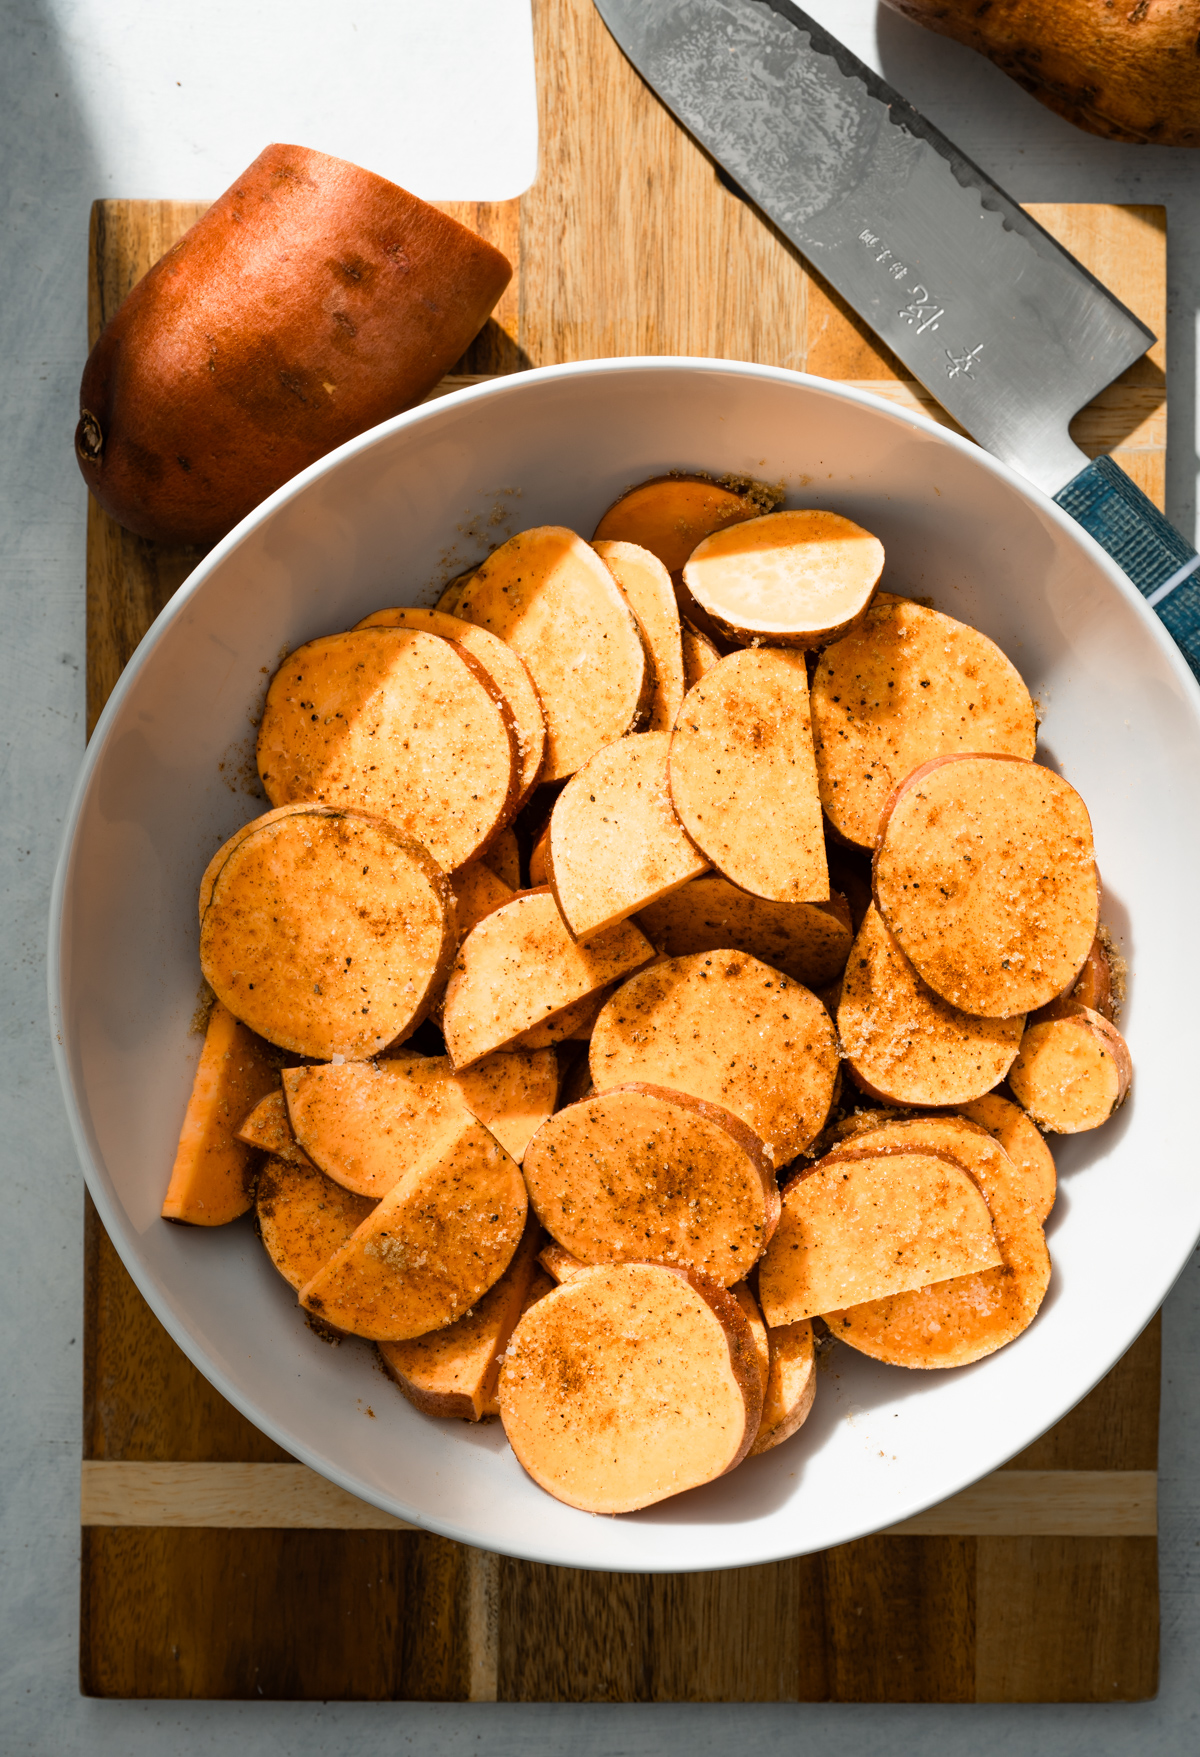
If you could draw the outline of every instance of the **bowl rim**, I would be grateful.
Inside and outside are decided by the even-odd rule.
[[[48,921],[47,986],[53,1056],[71,1133],[89,1194],[127,1272],[168,1334],[224,1398],[291,1455],[356,1498],[452,1540],[479,1547],[479,1532],[405,1506],[398,1496],[378,1493],[266,1414],[228,1378],[203,1344],[161,1299],[121,1210],[109,1197],[105,1176],[93,1156],[74,1084],[68,1045],[71,1035],[63,991],[65,918],[69,870],[80,819],[123,703],[169,626],[231,553],[277,511],[357,455],[437,415],[443,402],[461,406],[528,393],[549,382],[623,373],[729,375],[790,385],[863,407],[897,425],[914,430],[966,456],[1027,500],[1089,558],[1143,621],[1178,679],[1200,726],[1200,685],[1172,637],[1131,581],[1093,537],[1042,490],[1002,460],[922,412],[899,405],[860,387],[785,368],[706,356],[636,355],[567,362],[505,375],[434,398],[364,431],[291,478],[236,525],[194,568],[160,612],[123,669],[93,729],[69,797],[52,884]],[[1146,1326],[1188,1263],[1196,1240],[1188,1239],[1150,1311],[1136,1315],[1118,1352],[1047,1426],[1053,1426],[1090,1393]],[[768,1547],[743,1559],[715,1562],[706,1556],[648,1560],[644,1572],[688,1572],[754,1565],[808,1553],[802,1542],[799,1548]],[[601,1569],[604,1563],[498,1544],[488,1546],[499,1552],[556,1565]],[[911,1517],[946,1499],[940,1490],[905,1507],[902,1518]],[[845,1541],[883,1529],[874,1523],[835,1541]],[[962,1489],[997,1467],[994,1461],[958,1486]],[[1007,1457],[1029,1444],[1023,1438]]]

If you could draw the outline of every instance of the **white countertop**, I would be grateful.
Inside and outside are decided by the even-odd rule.
[[[1200,1698],[1200,1270],[1196,1257],[1166,1304],[1161,1469],[1162,1690],[1156,1703],[1116,1707],[528,1706],[98,1703],[77,1696],[82,1189],[51,1062],[44,985],[45,915],[66,797],[84,748],[84,494],[71,448],[84,346],[86,215],[95,196],[215,196],[270,138],[288,138],[356,159],[435,200],[514,196],[533,176],[536,137],[527,0],[349,0],[331,11],[306,0],[205,0],[191,8],[142,0],[0,0],[0,160],[5,170],[0,255],[0,585],[4,598],[0,709],[4,715],[0,844],[6,962],[0,1126],[7,1166],[0,1307],[7,1345],[0,1353],[0,1750],[6,1753],[289,1753],[416,1750],[608,1753],[723,1752],[751,1739],[764,1754],[819,1744],[826,1757],[1022,1751],[1173,1754],[1196,1748]],[[1197,339],[1200,298],[1200,152],[1118,146],[1080,133],[1044,109],[978,56],[912,26],[869,0],[809,0],[808,10],[883,74],[1019,200],[1165,203],[1169,211],[1170,516],[1190,536],[1196,528]]]

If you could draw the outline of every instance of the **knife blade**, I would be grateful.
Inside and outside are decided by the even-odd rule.
[[[1068,435],[1070,418],[1154,342],[1154,334],[896,91],[789,0],[594,0],[608,29],[641,76],[740,190],[780,229],[974,439],[1057,500],[1120,564],[1168,625],[1200,680],[1200,556],[1110,458],[1088,459]]]

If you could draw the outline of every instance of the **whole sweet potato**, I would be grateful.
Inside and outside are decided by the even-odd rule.
[[[99,337],[84,369],[76,452],[87,485],[105,511],[140,536],[175,543],[211,544],[290,477],[348,439],[419,401],[466,349],[511,278],[511,266],[500,252],[438,210],[367,170],[304,148],[272,144],[135,287]]]
[[[907,18],[982,52],[1043,103],[1080,128],[1115,140],[1178,146],[1200,146],[1200,0],[981,0],[886,0]]]

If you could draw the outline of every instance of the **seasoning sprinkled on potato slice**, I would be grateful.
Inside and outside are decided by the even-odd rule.
[[[672,736],[667,732],[649,732],[622,739],[602,750],[571,778],[556,801],[551,818],[546,860],[548,878],[563,919],[575,940],[585,942],[707,871],[709,865],[683,831],[671,802],[666,770]]]
[[[560,1500],[589,1512],[611,1514],[635,1510],[710,1481],[734,1468],[746,1454],[758,1430],[762,1407],[759,1371],[749,1325],[735,1297],[701,1277],[657,1263],[618,1265],[574,1278],[543,1297],[524,1314],[509,1343],[500,1381],[500,1411],[507,1436],[520,1463],[536,1483]]]
[[[262,1242],[276,1269],[297,1290],[306,1285],[343,1246],[375,1207],[374,1200],[352,1193],[321,1172],[306,1158],[288,1161],[273,1157],[267,1159],[257,1182],[255,1200],[257,1226]]]
[[[812,740],[804,654],[760,647],[730,655],[715,665],[687,695],[673,733],[669,761],[669,781],[673,805],[690,838],[716,868],[739,887],[755,895],[782,902],[827,901],[830,894]]]
[[[1063,779],[1040,765],[1010,757],[968,755],[933,759],[905,779],[885,811],[874,861],[875,902],[885,923],[925,982],[953,1006],[983,1017],[1010,1017],[1042,1007],[1072,983],[1082,967],[1097,931],[1099,893],[1090,820],[1081,796]]]
[[[359,812],[309,806],[304,811],[269,813],[232,840],[227,858],[219,866],[200,932],[200,962],[207,981],[231,1012],[269,1041],[298,1055],[365,1060],[410,1034],[420,1024],[455,952],[454,899],[449,883],[427,851],[384,820]]]
[[[681,625],[681,634],[683,655],[685,692],[690,691],[699,680],[720,661],[722,654],[710,636],[700,630],[685,618]]]
[[[1020,1050],[1008,1077],[1015,1098],[1039,1127],[1057,1133],[1074,1133],[1101,1126],[1125,1100],[1132,1074],[1132,1063],[1125,1040],[1115,1026],[1097,1012],[1073,1002],[1060,1002],[1051,1010],[1055,1016],[1030,1023],[1021,1040]]]
[[[822,805],[839,835],[859,846],[873,849],[881,813],[893,789],[922,762],[947,753],[1004,753],[1031,760],[1036,742],[1036,716],[1030,695],[1018,672],[999,647],[978,631],[946,615],[903,598],[879,592],[858,627],[822,652],[812,683],[813,734]]]
[[[283,1082],[289,1116],[296,1139],[315,1164],[344,1187],[374,1198],[382,1197],[422,1155],[437,1132],[458,1128],[465,1108],[460,1093],[436,1073],[425,1073],[427,1057],[401,1054],[376,1061],[305,1067],[284,1071]]]
[[[1053,1156],[1039,1129],[1020,1106],[994,1092],[960,1106],[960,1114],[985,1130],[997,1141],[1024,1176],[1028,1198],[1039,1221],[1044,1222],[1053,1208],[1056,1196],[1056,1168]]]
[[[278,1069],[265,1044],[219,1001],[212,1009],[185,1114],[162,1214],[165,1219],[196,1225],[222,1225],[249,1211],[253,1201],[254,1150],[237,1132],[245,1115],[279,1083]]]
[[[638,622],[653,665],[655,685],[647,726],[648,731],[669,731],[673,725],[686,691],[680,617],[671,576],[660,560],[648,550],[631,542],[600,541],[593,544],[626,598]]]
[[[725,950],[662,961],[624,983],[600,1013],[588,1053],[596,1091],[637,1079],[707,1100],[738,1117],[762,1141],[771,1164],[783,1165],[807,1147],[826,1123],[840,1059],[833,1024],[823,1005],[808,989],[744,953]]]
[[[768,1374],[761,1423],[749,1456],[757,1456],[789,1439],[806,1420],[814,1402],[816,1385],[815,1347],[811,1321],[801,1321],[768,1329]]]
[[[839,636],[859,620],[869,603],[882,571],[885,550],[877,538],[847,518],[821,509],[777,511],[712,534],[696,547],[682,569],[686,591],[721,633],[741,646],[757,641],[803,648],[817,647]]]
[[[460,942],[489,913],[511,899],[516,892],[481,858],[458,870],[450,880],[456,903],[456,919]]]
[[[592,542],[610,540],[640,545],[656,556],[670,574],[678,575],[696,546],[715,531],[761,516],[781,499],[781,492],[758,483],[724,484],[698,474],[677,473],[652,478],[625,492],[603,515],[595,531]]]
[[[520,853],[515,831],[510,827],[502,831],[491,842],[480,859],[512,892],[521,889],[520,876]]]
[[[810,988],[820,988],[838,976],[845,966],[853,937],[849,909],[843,896],[833,892],[828,903],[778,903],[749,895],[718,874],[708,873],[637,912],[637,923],[649,939],[670,957],[729,948],[741,950]]]
[[[613,991],[614,985],[610,984],[555,1015],[546,1022],[532,1027],[512,1040],[509,1048],[525,1050],[541,1050],[561,1043],[589,1041],[597,1018]]]
[[[263,1097],[246,1116],[236,1132],[238,1139],[272,1156],[303,1167],[313,1163],[296,1140],[288,1114],[284,1092],[280,1086]]]
[[[650,1259],[693,1267],[725,1286],[744,1278],[760,1255],[777,1222],[780,1201],[770,1166],[753,1134],[733,1116],[686,1094],[633,1083],[597,1094],[556,1113],[539,1130],[528,1146],[523,1167],[532,1202],[542,1223],[557,1242],[585,1264]]]
[[[737,1282],[728,1289],[741,1306],[750,1328],[755,1350],[764,1402],[767,1394],[770,1359],[770,1352],[767,1329],[753,1293],[747,1282]]]

